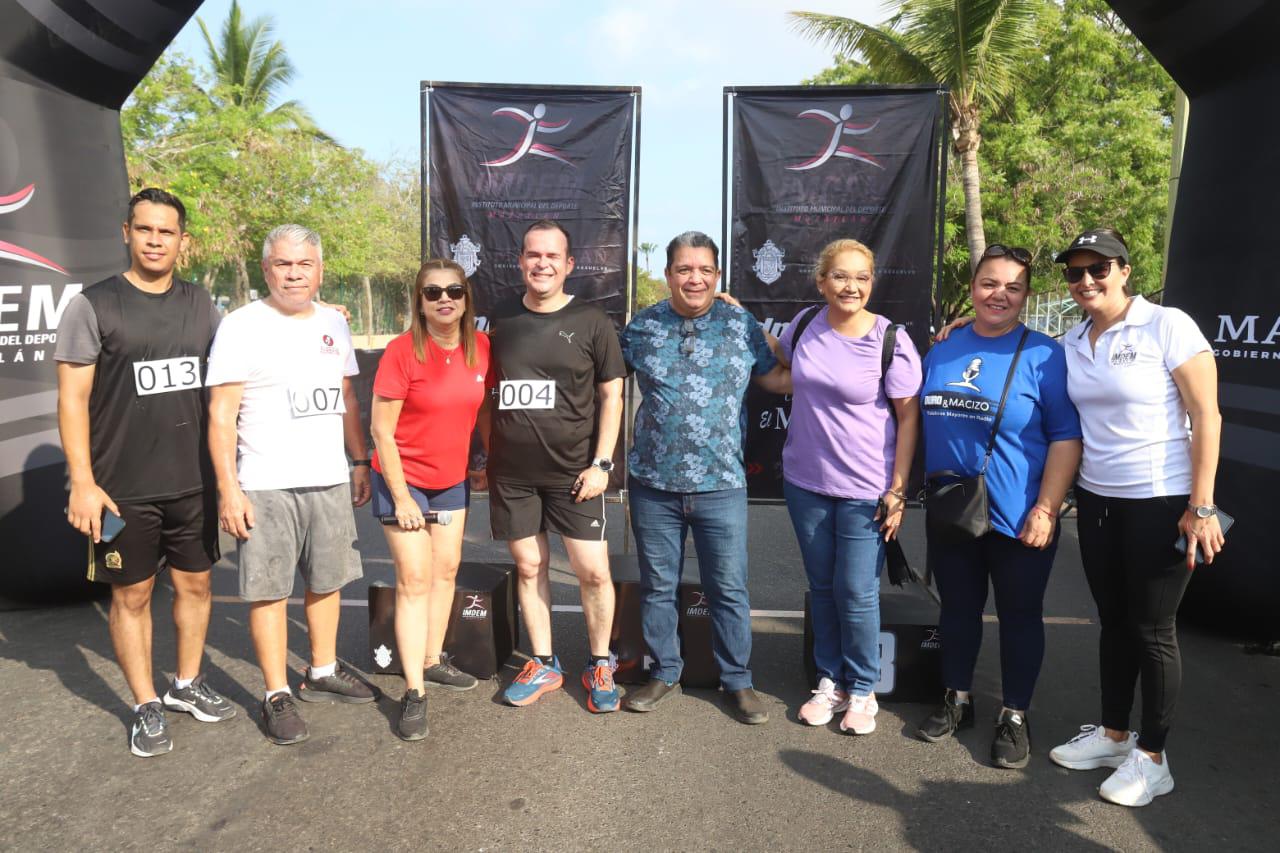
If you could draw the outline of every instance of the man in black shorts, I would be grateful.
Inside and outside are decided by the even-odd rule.
[[[67,520],[90,538],[88,579],[113,585],[109,629],[116,656],[135,700],[129,747],[136,756],[149,757],[172,750],[163,707],[186,712],[207,723],[234,717],[235,707],[204,683],[200,668],[211,607],[210,568],[219,555],[212,485],[205,445],[206,407],[202,373],[219,317],[208,292],[173,275],[179,254],[187,240],[184,207],[179,198],[151,187],[131,198],[122,234],[130,256],[130,269],[87,288],[70,301],[59,324],[56,348],[59,426],[71,483]],[[151,658],[151,599],[157,573],[167,564],[175,594],[173,610],[177,639],[177,671],[162,701],[155,692]],[[110,542],[102,541],[104,509],[121,517],[126,525]]]
[[[556,221],[544,220],[532,224],[524,235],[520,263],[526,293],[495,311],[490,331],[496,402],[493,411],[489,467],[491,527],[495,539],[507,540],[518,572],[518,595],[533,657],[505,692],[504,699],[513,706],[527,705],[563,685],[563,671],[551,645],[548,529],[560,534],[580,587],[591,653],[582,676],[590,710],[601,713],[618,710],[619,698],[610,663],[609,638],[614,612],[614,595],[609,568],[604,499],[623,410],[623,381],[626,371],[616,331],[604,312],[563,292],[565,281],[574,266],[569,235]]]

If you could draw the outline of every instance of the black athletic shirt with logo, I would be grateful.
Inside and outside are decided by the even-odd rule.
[[[533,485],[558,486],[570,481],[591,464],[595,446],[597,384],[627,375],[616,330],[606,315],[598,308],[576,298],[554,313],[529,312],[519,296],[499,306],[490,317],[492,383],[495,391],[489,472],[497,480]]]
[[[148,502],[172,499],[198,492],[213,484],[206,446],[206,408],[203,382],[209,349],[220,317],[207,290],[175,277],[172,287],[163,294],[146,293],[118,275],[88,287],[69,303],[59,324],[55,360],[96,366],[89,406],[91,464],[96,482],[117,502]]]

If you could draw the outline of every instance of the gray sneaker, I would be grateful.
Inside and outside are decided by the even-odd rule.
[[[340,662],[333,674],[319,679],[312,678],[309,668],[296,697],[306,702],[361,704],[373,702],[375,698],[375,692],[370,686],[347,671]]]
[[[187,687],[179,689],[173,683],[163,698],[163,704],[167,708],[188,713],[201,722],[218,722],[230,719],[236,715],[236,709],[229,701],[204,683],[204,675],[200,674]]]
[[[400,718],[397,725],[397,733],[400,738],[406,741],[415,741],[427,737],[429,731],[426,713],[427,707],[427,698],[416,690],[407,690],[402,700]]]
[[[268,738],[276,744],[287,745],[304,741],[310,736],[305,723],[298,711],[290,693],[278,693],[263,701],[263,716]]]
[[[135,714],[131,727],[130,748],[133,754],[140,757],[151,757],[167,753],[172,750],[173,744],[168,732],[167,723],[162,706],[159,699],[142,705]]]
[[[427,668],[424,674],[425,684],[459,692],[469,690],[477,686],[478,681],[475,677],[460,670],[453,666],[447,657],[442,657],[440,662]]]

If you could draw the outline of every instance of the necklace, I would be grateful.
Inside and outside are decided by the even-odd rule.
[[[447,349],[438,341],[434,335],[429,333],[429,337],[432,342],[445,358],[445,364],[451,364],[452,355],[457,353],[461,346],[460,336],[451,348]]]

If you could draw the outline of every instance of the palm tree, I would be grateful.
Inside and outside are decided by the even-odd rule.
[[[886,8],[900,7],[880,28],[839,16],[802,12],[790,13],[795,27],[803,35],[832,45],[847,58],[859,53],[881,83],[942,83],[950,87],[949,104],[954,153],[960,158],[967,240],[971,270],[986,247],[977,153],[981,140],[981,117],[984,111],[997,108],[1012,95],[1036,36],[1036,22],[1045,0],[909,0],[886,3]]]
[[[266,16],[245,22],[238,0],[234,0],[216,43],[201,17],[196,19],[206,43],[208,58],[216,82],[220,88],[209,96],[220,106],[232,105],[260,111],[269,128],[294,130],[331,142],[330,138],[319,129],[306,109],[298,101],[290,100],[273,104],[280,92],[293,78],[295,70],[279,40],[273,39],[273,21]]]
[[[646,271],[651,274],[651,254],[658,249],[657,243],[649,242],[641,242],[638,247],[640,251],[644,254]]]

